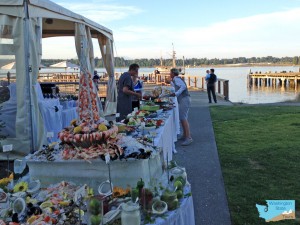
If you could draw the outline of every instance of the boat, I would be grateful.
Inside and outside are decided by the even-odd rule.
[[[184,61],[184,56],[183,59],[183,65],[182,67],[178,67],[176,64],[176,51],[175,53],[173,42],[172,44],[173,48],[172,53],[172,65],[164,65],[162,56],[161,55],[160,61],[160,65],[155,67],[154,75],[158,75],[159,74],[163,76],[169,76],[170,70],[170,69],[175,68],[179,69],[180,75],[184,75],[185,74]]]

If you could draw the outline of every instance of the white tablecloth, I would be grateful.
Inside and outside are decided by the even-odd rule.
[[[40,111],[41,112],[45,127],[47,133],[48,132],[54,132],[54,136],[52,141],[56,141],[57,139],[58,134],[62,129],[62,111],[63,107],[60,104],[58,99],[46,99],[38,102]]]
[[[168,112],[169,117],[165,120],[165,124],[157,130],[157,135],[155,139],[154,140],[154,145],[157,146],[162,147],[163,151],[164,159],[165,161],[169,160],[168,161],[172,160],[172,156],[173,152],[176,152],[175,145],[176,140],[177,142],[177,131],[179,124],[179,117],[176,117],[176,114],[178,114],[178,107],[174,108]]]
[[[78,117],[77,108],[75,107],[71,107],[73,108],[70,108],[62,110],[62,127],[64,128],[70,125],[70,123],[73,119],[77,119]]]
[[[157,225],[195,225],[194,208],[193,204],[193,200],[192,196],[188,197],[183,199],[179,208],[173,211],[168,212],[165,216],[164,214],[164,218],[159,217],[157,218],[156,219],[154,224]],[[166,217],[167,215],[167,219]]]
[[[69,100],[65,101],[60,101],[60,103],[63,107],[63,109],[67,109],[71,108],[76,107],[76,101],[74,100]]]
[[[51,184],[63,181],[71,181],[78,185],[86,184],[91,187],[96,191],[99,185],[104,181],[109,180],[108,168],[107,164],[101,159],[95,159],[90,162],[82,160],[44,161],[26,160],[29,167],[29,173],[31,178],[40,180],[44,188]],[[145,181],[145,186],[148,187],[152,177],[153,178],[160,179],[163,173],[161,164],[162,163],[160,154],[156,154],[147,159],[139,159],[117,160],[111,161],[110,165],[112,182],[115,186],[119,186],[124,188],[128,185],[134,187],[139,179],[141,178]]]

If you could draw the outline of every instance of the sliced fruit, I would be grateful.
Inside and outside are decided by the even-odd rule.
[[[183,185],[181,181],[178,180],[174,182],[174,187],[177,187],[178,190],[181,190],[183,187]]]
[[[182,181],[181,182],[184,187],[186,183],[186,180],[181,176],[177,176],[179,177],[176,177],[175,181],[180,180],[178,181]]]
[[[82,131],[82,127],[80,126],[78,126],[74,128],[73,132],[76,134],[81,132]]]
[[[108,130],[107,126],[106,126],[103,124],[99,124],[98,129],[100,131],[104,131]]]
[[[68,201],[61,201],[60,200],[59,205],[63,206],[67,206],[71,203]]]
[[[32,224],[38,217],[34,215],[30,217],[27,221],[28,224]]]
[[[176,193],[177,195],[177,199],[179,199],[183,198],[183,191],[181,190],[177,190]]]
[[[50,201],[46,201],[44,202],[40,205],[41,210],[42,209],[45,209],[46,208],[54,206],[53,205]]]
[[[118,134],[114,133],[109,137],[113,139],[117,137],[117,135]]]
[[[89,209],[91,213],[91,214],[96,215],[100,213],[100,209],[101,205],[100,201],[94,198],[92,199],[91,200],[89,204]]]
[[[90,217],[91,225],[99,225],[101,221],[101,217],[98,215],[93,215]]]

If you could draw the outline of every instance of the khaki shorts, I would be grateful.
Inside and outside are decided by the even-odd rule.
[[[182,120],[187,120],[188,118],[188,114],[191,103],[190,96],[188,96],[181,98],[179,103],[178,101],[179,109],[179,119]]]

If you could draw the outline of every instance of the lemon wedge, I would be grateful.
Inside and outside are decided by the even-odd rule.
[[[98,129],[100,131],[104,131],[108,130],[107,126],[106,126],[103,124],[99,124]]]
[[[41,209],[43,209],[53,206],[53,204],[49,201],[45,201],[47,202],[43,202],[40,206]]]

